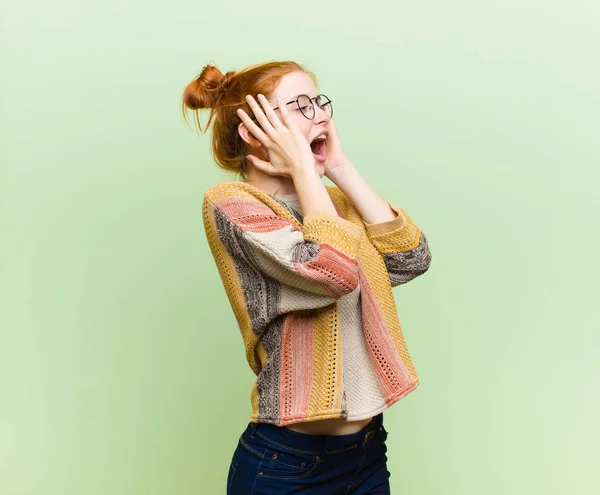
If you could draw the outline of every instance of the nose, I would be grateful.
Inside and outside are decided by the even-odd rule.
[[[313,103],[314,110],[315,114],[313,118],[313,123],[316,123],[327,122],[330,118],[329,114],[323,109],[315,103]]]

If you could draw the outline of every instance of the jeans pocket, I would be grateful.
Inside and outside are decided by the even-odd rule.
[[[242,450],[238,453],[241,458],[241,462],[248,464],[258,477],[264,478],[285,479],[301,478],[310,474],[319,464],[319,456],[315,453],[297,449],[293,446],[285,443],[287,441],[278,437],[277,432],[272,432],[274,438],[263,435],[258,430],[253,434],[241,435],[239,445]]]
[[[264,458],[257,475],[268,478],[288,479],[305,477],[315,469],[320,458],[315,454],[303,452],[297,450],[289,449],[280,445],[271,443],[265,452]]]
[[[249,455],[253,457],[258,465],[256,471],[258,476],[266,478],[287,479],[300,478],[306,476],[315,469],[319,461],[319,457],[317,454],[300,450],[271,438],[266,437],[257,432],[257,434],[253,436],[241,439],[241,444]]]

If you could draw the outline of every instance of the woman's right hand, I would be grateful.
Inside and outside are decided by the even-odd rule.
[[[253,155],[247,155],[248,159],[259,169],[269,174],[287,176],[292,178],[299,172],[310,171],[314,170],[315,160],[310,146],[305,137],[293,122],[288,113],[286,106],[276,99],[276,106],[279,106],[283,121],[281,121],[264,96],[259,93],[258,98],[265,110],[261,108],[253,97],[249,94],[246,98],[262,128],[262,129],[253,121],[243,109],[238,109],[237,113],[247,128],[262,144],[267,150],[270,161],[263,161]]]

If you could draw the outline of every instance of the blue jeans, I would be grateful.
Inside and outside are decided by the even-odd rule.
[[[278,495],[293,494],[330,495],[390,495],[390,473],[387,469],[386,443],[387,432],[383,425],[383,413],[379,413],[359,432],[342,435],[323,435],[302,433],[270,424],[250,422],[240,438],[231,460],[227,481],[227,495]]]

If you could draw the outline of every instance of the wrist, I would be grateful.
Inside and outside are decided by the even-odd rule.
[[[341,180],[345,176],[349,174],[354,173],[356,170],[352,163],[348,160],[345,160],[342,164],[331,167],[326,167],[326,176],[333,182],[337,185],[340,185],[335,181]]]
[[[310,163],[302,166],[297,167],[296,169],[292,171],[291,176],[293,182],[313,179],[315,177],[320,178],[314,165],[314,163]]]

